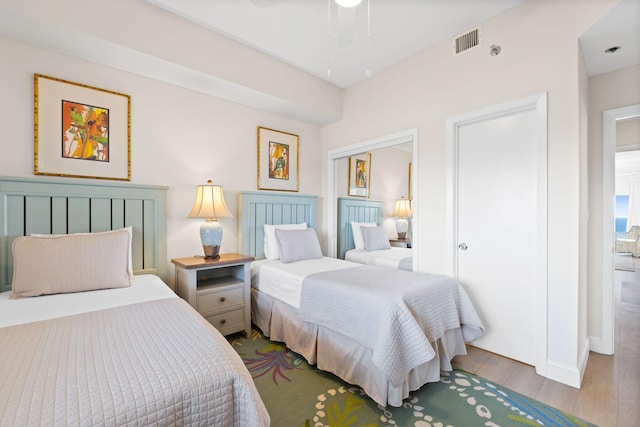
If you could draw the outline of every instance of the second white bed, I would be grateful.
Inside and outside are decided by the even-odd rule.
[[[449,327],[426,345],[433,356],[429,360],[410,369],[400,382],[390,380],[390,372],[377,362],[380,349],[373,345],[363,344],[362,336],[350,336],[320,323],[304,321],[308,313],[300,310],[302,293],[305,279],[318,277],[318,273],[345,269],[345,276],[358,269],[375,269],[381,267],[366,267],[359,264],[327,257],[286,263],[276,260],[263,260],[252,263],[252,320],[271,340],[285,342],[288,347],[305,357],[309,363],[316,364],[319,369],[331,372],[348,382],[360,386],[374,401],[383,406],[400,406],[411,390],[416,390],[426,383],[440,381],[440,370],[452,370],[450,360],[456,355],[466,353],[465,342],[481,334],[482,326],[479,320],[468,325],[473,331],[465,330],[465,324],[459,324],[455,327]],[[435,278],[440,281],[445,278],[423,274],[404,272],[385,268],[376,271],[400,279],[409,275],[430,281]],[[415,355],[415,348],[386,348],[383,352],[394,355]],[[335,293],[338,312],[332,311],[338,317],[348,311],[340,305],[345,300]],[[460,287],[453,291],[455,300],[466,302],[468,297]],[[455,304],[454,312],[448,311],[445,317],[464,318],[459,305]],[[472,319],[476,312],[469,303],[465,309],[470,308]],[[373,294],[378,291],[372,283],[371,292],[364,293]],[[430,327],[425,325],[425,337]],[[429,300],[428,293],[424,299]]]

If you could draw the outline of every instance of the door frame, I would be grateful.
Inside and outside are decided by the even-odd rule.
[[[547,141],[547,93],[544,92],[519,99],[502,103],[478,110],[455,116],[447,119],[447,216],[448,220],[447,229],[447,266],[449,274],[457,280],[458,274],[458,169],[459,141],[459,128],[464,125],[528,110],[535,110],[536,130],[536,139],[538,144],[537,157],[538,200],[537,261],[537,285],[535,306],[536,320],[535,367],[538,374],[546,376],[547,370],[547,291],[548,276],[547,253]]]
[[[407,143],[412,143],[411,191],[413,218],[419,218],[419,182],[417,178],[419,167],[419,161],[418,150],[419,144],[417,127],[391,134],[334,149],[328,151],[327,178],[327,231],[328,240],[327,245],[327,257],[337,257],[337,203],[338,185],[336,177],[337,170],[336,165],[337,160],[365,152]],[[413,266],[414,271],[417,271],[417,265],[419,246],[419,221],[412,222]]]
[[[613,285],[614,281],[614,269],[613,256],[615,249],[615,165],[616,139],[616,121],[640,116],[640,104],[636,104],[625,107],[603,111],[603,162],[602,167],[603,173],[602,230],[603,234],[602,255],[602,288],[601,292],[602,312],[601,316],[602,324],[602,336],[600,342],[596,339],[590,338],[590,349],[597,352],[610,355],[614,353],[615,342],[614,335],[615,302]]]

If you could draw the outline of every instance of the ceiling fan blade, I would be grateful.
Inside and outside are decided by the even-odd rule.
[[[356,22],[356,12],[357,8],[350,8],[338,7],[337,20],[337,43],[338,47],[343,47],[351,45],[352,41],[353,41],[354,29]]]
[[[251,1],[256,7],[260,8],[264,8],[273,6],[288,1],[286,0],[251,0]]]

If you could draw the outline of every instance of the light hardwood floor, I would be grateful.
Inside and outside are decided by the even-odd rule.
[[[615,271],[616,316],[615,321],[615,348],[613,357],[590,352],[582,385],[579,390],[536,375],[534,367],[473,347],[468,347],[468,354],[454,358],[454,366],[471,372],[515,391],[562,410],[602,427],[623,427],[640,425],[640,259],[634,259],[636,272]]]

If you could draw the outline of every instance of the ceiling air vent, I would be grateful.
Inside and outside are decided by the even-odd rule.
[[[464,34],[457,36],[454,40],[454,55],[459,55],[471,49],[480,45],[480,28],[478,27]]]

